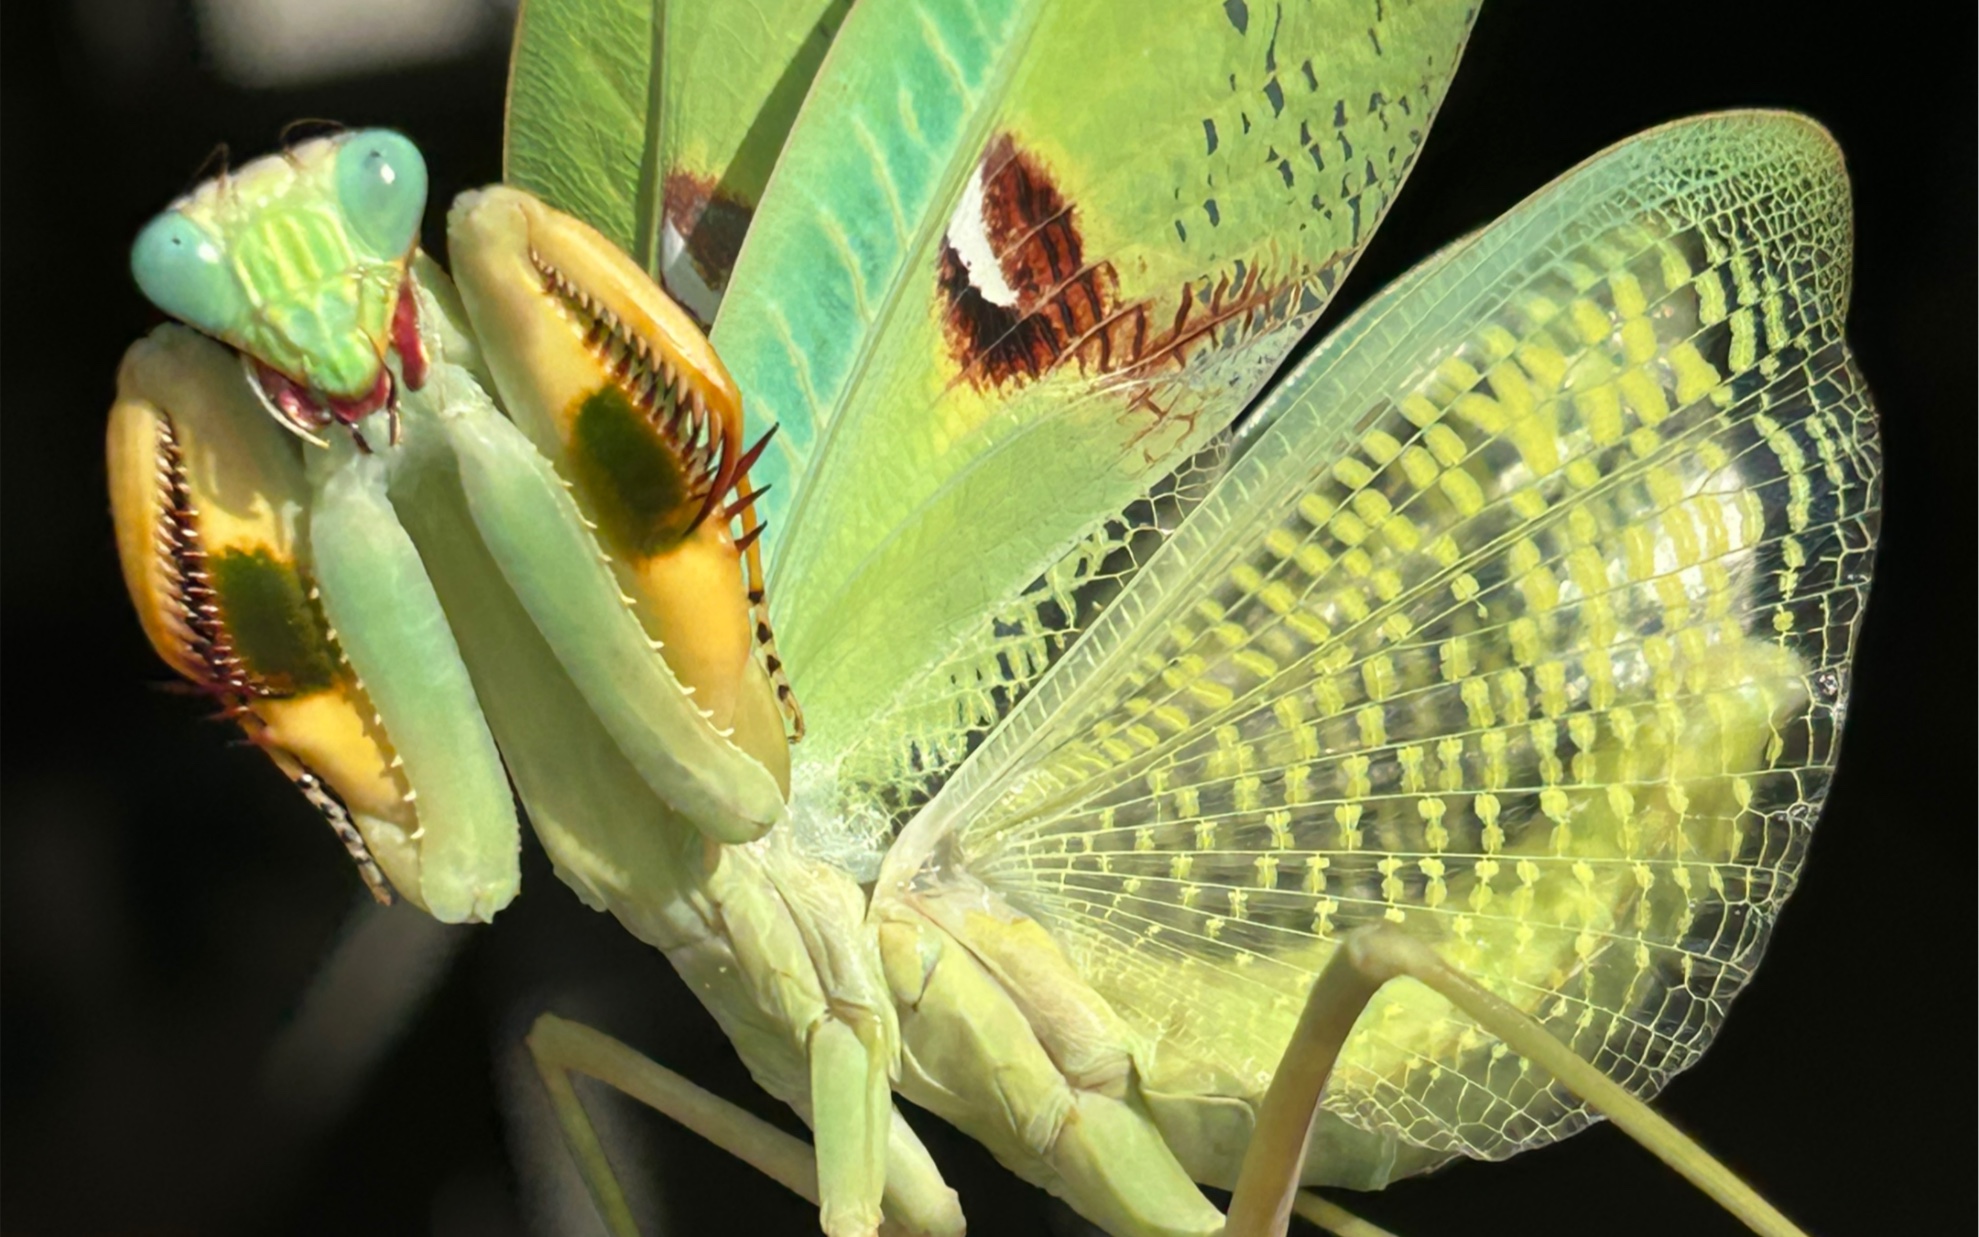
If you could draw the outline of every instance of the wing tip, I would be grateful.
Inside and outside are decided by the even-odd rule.
[[[1748,108],[1711,112],[1669,121],[1621,140],[1579,164],[1547,190],[1586,177],[1601,185],[1617,174],[1637,184],[1651,184],[1662,204],[1692,200],[1691,210],[1724,210],[1726,193],[1699,196],[1700,188],[1711,181],[1727,186],[1738,211],[1751,217],[1753,203],[1775,197],[1787,205],[1782,217],[1764,228],[1777,239],[1790,234],[1828,275],[1824,292],[1837,315],[1845,314],[1851,293],[1854,230],[1851,186],[1843,151],[1832,133],[1815,118],[1782,109]]]

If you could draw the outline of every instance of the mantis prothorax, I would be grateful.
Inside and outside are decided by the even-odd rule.
[[[1011,423],[1103,440],[1094,482],[1123,488],[1118,448],[1199,477],[1173,524],[1047,674],[1023,679],[868,871],[829,858],[820,818],[880,800],[870,761],[906,712],[816,717],[823,756],[788,763],[793,714],[768,633],[740,391],[796,414],[763,357],[830,325],[831,297],[762,293],[745,261],[726,302],[766,311],[716,332],[741,386],[687,317],[591,227],[509,187],[463,196],[449,221],[455,287],[413,244],[424,172],[405,139],[373,131],[312,142],[209,183],[144,233],[138,279],[158,304],[240,352],[170,327],[133,349],[112,423],[112,476],[127,579],[160,654],[216,694],[344,829],[352,853],[441,919],[485,918],[513,896],[516,826],[495,748],[560,876],[672,959],[760,1081],[812,1125],[814,1148],[760,1126],[596,1033],[546,1016],[530,1041],[587,1180],[616,1233],[632,1223],[569,1078],[587,1072],[674,1114],[818,1201],[828,1233],[960,1232],[956,1199],[890,1098],[898,1090],[1121,1235],[1282,1232],[1293,1208],[1335,1227],[1355,1222],[1299,1185],[1377,1186],[1460,1155],[1510,1155],[1607,1113],[1763,1233],[1795,1230],[1636,1099],[1707,1037],[1789,881],[1831,753],[1877,509],[1869,405],[1838,334],[1847,294],[1847,184],[1827,136],[1798,117],[1743,113],[1668,126],[1597,158],[1379,296],[1274,388],[1240,433],[1155,443],[1122,413],[1227,391],[1331,291],[1336,264],[1281,292],[1242,279],[1205,286],[1212,326],[1151,337],[1165,319],[1127,302],[1132,271],[1082,267],[1048,295],[1020,290],[1077,221],[1100,239],[1101,177],[1076,216],[1050,178],[1074,179],[1078,150],[944,119],[916,112],[915,143],[955,147],[948,173],[886,186],[901,218],[936,221],[913,257],[931,276],[884,303],[910,324],[836,379],[824,354],[798,384],[896,399],[819,415],[774,467],[812,487],[800,510],[860,520],[896,495],[819,494],[803,453],[858,450],[860,431],[939,434],[961,456]],[[1399,81],[1373,97],[1436,100],[1469,21],[1456,11],[1387,32]],[[923,81],[873,5],[852,17],[839,82]],[[749,258],[803,266],[836,219],[799,182]],[[984,464],[899,499],[924,509],[1026,480]],[[1018,355],[985,326],[1026,296],[1084,331],[1039,326]],[[771,577],[858,610],[823,551]],[[824,112],[790,137],[791,177],[836,154]],[[1360,190],[1309,242],[1322,255],[1362,239]],[[1389,116],[1339,114],[1337,145],[1370,148]],[[801,664],[828,702],[860,699],[872,685]],[[795,653],[822,631],[817,602],[796,606]],[[1391,150],[1365,183],[1390,192],[1408,164]],[[901,544],[853,533],[860,571]],[[1085,55],[1020,26],[1009,47]],[[1228,1222],[1194,1183],[1235,1187]],[[883,460],[839,458],[840,475],[884,476]],[[1033,227],[990,216],[1045,206]]]

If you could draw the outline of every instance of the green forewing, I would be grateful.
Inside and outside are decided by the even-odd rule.
[[[1601,155],[1420,271],[1314,354],[1267,401],[1268,424],[1193,515],[903,835],[888,862],[903,870],[939,850],[1042,922],[1116,1009],[1163,1045],[1148,1086],[1200,1065],[1262,1093],[1315,974],[1342,933],[1369,922],[1399,921],[1633,1090],[1650,1093],[1700,1054],[1753,967],[1797,871],[1830,774],[1877,518],[1879,459],[1869,398],[1843,344],[1851,229],[1846,176],[1828,135],[1800,117],[1746,112],[1668,126]],[[1424,990],[1404,984],[1362,1018],[1324,1103],[1347,1120],[1442,1152],[1494,1158],[1570,1133],[1588,1118],[1575,1100]]]
[[[1277,366],[1363,245],[1410,164],[1457,61],[1471,12],[1456,4],[1323,5],[1279,12],[1236,5],[1044,5],[1014,1],[932,6],[882,0],[857,7],[819,75],[755,220],[713,336],[757,426],[780,429],[754,480],[775,485],[760,507],[770,518],[771,598],[781,648],[813,727],[804,760],[828,767],[854,736],[905,703],[955,690],[929,669],[1012,602],[1078,540],[1215,437]],[[1125,105],[1094,108],[1094,83]]]
[[[1262,405],[1160,481],[1153,490],[1089,530],[1009,603],[976,619],[971,630],[873,725],[844,745],[835,774],[842,823],[829,835],[819,830],[812,842],[843,857],[870,850],[894,823],[903,822],[1107,607],[1211,490],[1245,442],[1260,435],[1284,405],[1279,401]],[[1381,316],[1454,249],[1455,245],[1386,288],[1334,332],[1335,348]]]
[[[595,226],[662,279],[671,294],[705,323],[711,321],[739,247],[787,133],[850,0],[760,0],[747,6],[713,3],[660,3],[656,0],[528,0],[518,21],[508,104],[505,178]]]

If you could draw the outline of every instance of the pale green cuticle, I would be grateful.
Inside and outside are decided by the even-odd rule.
[[[367,393],[376,381],[380,359],[372,338],[384,335],[391,291],[400,277],[399,268],[362,255],[364,243],[342,204],[301,200],[269,209],[255,224],[230,237],[230,255],[241,279],[254,290],[262,312],[239,330],[239,345],[275,368],[333,396],[354,397]]]
[[[282,345],[293,356],[292,367],[284,370],[300,376],[309,386],[335,396],[354,397],[368,393],[376,381],[381,361],[363,330],[353,303],[325,297],[290,303],[283,307],[278,318],[272,306],[268,314],[281,339],[271,340],[270,350]]]
[[[132,247],[131,270],[141,289],[159,308],[330,397],[350,399],[368,394],[378,380],[394,298],[404,277],[404,262],[416,246],[428,187],[425,161],[410,140],[386,129],[356,132],[338,144],[327,168],[320,157],[298,166],[296,185],[260,202],[243,218],[195,199],[152,220]]]

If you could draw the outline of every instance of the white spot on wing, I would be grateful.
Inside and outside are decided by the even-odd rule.
[[[1007,282],[987,236],[983,218],[984,208],[983,173],[980,163],[966,185],[947,229],[947,242],[970,275],[972,285],[988,302],[1009,308],[1017,303],[1017,295]]]
[[[666,221],[662,234],[662,267],[667,291],[702,322],[712,322],[720,303],[720,294],[708,287],[686,252],[686,240],[671,221]]]

